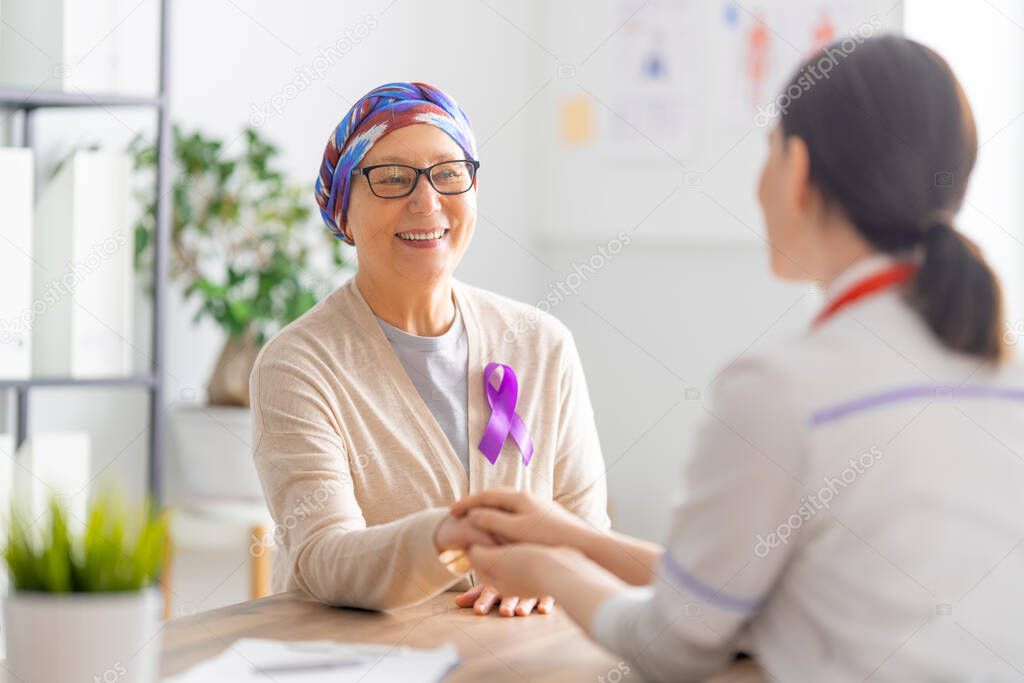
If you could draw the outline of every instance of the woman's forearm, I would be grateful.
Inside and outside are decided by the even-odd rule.
[[[432,533],[448,511],[442,507],[420,511],[387,523],[360,529],[326,528],[306,536],[292,550],[293,578],[298,587],[311,597],[327,604],[376,610],[396,609],[418,603],[448,588],[460,579],[439,560]]]
[[[662,546],[613,531],[603,533],[595,531],[585,536],[579,548],[589,559],[603,567],[630,585],[646,585],[652,582],[657,563],[664,550]]]
[[[545,580],[545,588],[555,599],[560,607],[584,630],[590,635],[595,615],[600,606],[609,598],[628,588],[616,577],[583,557],[579,557],[577,562],[566,571],[554,572]]]

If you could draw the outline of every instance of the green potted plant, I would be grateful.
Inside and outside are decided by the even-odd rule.
[[[199,302],[195,320],[210,318],[224,330],[226,341],[207,387],[208,405],[248,406],[248,380],[258,348],[280,329],[303,314],[332,289],[350,268],[341,243],[313,218],[310,188],[289,183],[280,167],[279,150],[251,127],[229,144],[198,131],[187,132],[173,126],[174,176],[170,195],[173,207],[169,260],[171,281],[179,286],[185,298]],[[156,207],[151,191],[138,193],[144,209],[135,229],[136,265],[148,274]],[[143,179],[156,167],[156,148],[139,136],[128,146]]]
[[[164,559],[167,519],[147,502],[134,510],[117,496],[106,494],[94,497],[85,520],[77,520],[67,513],[56,496],[50,500],[48,514],[37,520],[13,505],[2,554],[9,573],[11,589],[3,601],[7,660],[4,665],[16,681],[35,683],[81,680],[116,680],[120,683],[150,683],[158,680],[162,600],[156,584]]]

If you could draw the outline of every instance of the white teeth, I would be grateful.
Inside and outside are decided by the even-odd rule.
[[[447,230],[442,229],[431,233],[397,233],[400,238],[408,240],[427,240],[438,239],[442,237]]]

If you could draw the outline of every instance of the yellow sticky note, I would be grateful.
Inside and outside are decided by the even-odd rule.
[[[573,96],[563,100],[561,108],[561,139],[564,144],[586,144],[594,137],[594,118],[592,101],[586,96]]]

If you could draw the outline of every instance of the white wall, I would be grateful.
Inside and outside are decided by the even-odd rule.
[[[700,423],[709,417],[702,405],[722,368],[746,352],[804,330],[820,297],[807,285],[777,283],[770,275],[755,190],[767,133],[751,114],[727,117],[716,111],[718,93],[730,90],[720,79],[741,74],[716,65],[722,50],[708,35],[719,26],[722,2],[689,3],[696,26],[665,28],[665,39],[695,41],[684,81],[693,81],[696,99],[680,138],[669,129],[654,130],[631,117],[629,100],[616,94],[619,63],[624,56],[621,2],[594,2],[592,20],[577,22],[573,6],[554,3],[540,28],[544,48],[540,55],[552,69],[558,62],[572,64],[571,79],[559,78],[542,97],[549,185],[537,210],[544,230],[537,248],[552,270],[544,273],[546,284],[565,279],[575,263],[584,263],[621,230],[632,237],[630,245],[584,283],[579,293],[553,310],[572,327],[584,361],[609,470],[608,482],[616,525],[626,532],[658,540],[664,535],[670,493],[678,486],[680,467]],[[591,145],[576,147],[561,144],[554,126],[562,100],[582,93],[591,104],[598,131]],[[797,63],[802,57],[793,22],[784,21],[787,3],[739,3],[749,9],[763,4],[773,11],[765,15],[775,61]],[[890,9],[891,4],[863,1],[846,4],[851,29]],[[627,149],[607,139],[621,125],[633,129],[635,144]],[[898,11],[884,19],[898,26]],[[738,10],[740,21],[750,21],[744,10]]]
[[[546,184],[540,165],[557,161],[552,117],[559,88],[558,65],[579,62],[611,35],[590,66],[575,70],[580,82],[599,74],[604,50],[614,59],[616,18],[596,12],[589,22],[566,21],[564,34],[548,32],[550,18],[538,3],[482,3],[471,0],[428,6],[401,0],[383,12],[388,3],[350,3],[341,12],[333,5],[317,3],[298,18],[292,9],[269,3],[246,4],[246,17],[231,3],[179,6],[179,34],[189,26],[189,44],[209,48],[177,51],[175,62],[175,118],[229,135],[245,122],[253,108],[280,93],[299,65],[311,65],[319,47],[329,45],[369,14],[379,26],[318,81],[292,99],[262,126],[265,133],[282,144],[288,168],[300,179],[312,182],[328,134],[350,103],[372,86],[391,80],[425,80],[451,91],[470,115],[482,148],[480,214],[475,241],[459,272],[461,279],[533,303],[620,229],[632,229],[656,204],[629,186],[614,197],[597,189],[564,195]],[[768,278],[766,258],[756,237],[736,246],[635,241],[554,311],[575,332],[590,383],[607,462],[616,522],[625,530],[653,537],[660,536],[665,498],[697,420],[703,416],[699,400],[683,400],[687,387],[704,391],[720,365],[755,342],[803,325],[808,313],[806,288],[777,285]],[[607,223],[608,235],[562,239],[550,216],[562,216],[561,205],[614,204],[629,224]],[[170,366],[191,382],[202,382],[213,355],[208,340],[178,328]],[[684,219],[679,207],[665,206],[648,221],[669,224]],[[724,230],[745,230],[723,211],[714,216]],[[721,165],[722,182],[737,169]],[[331,17],[332,21],[309,22],[308,16]],[[735,191],[753,193],[751,184]]]
[[[261,123],[261,132],[282,147],[282,164],[295,181],[312,188],[327,137],[352,102],[373,86],[393,80],[420,80],[439,84],[454,93],[472,117],[487,172],[481,179],[481,216],[472,253],[460,269],[462,279],[526,300],[535,289],[537,263],[526,247],[529,194],[523,162],[524,119],[512,117],[529,95],[526,74],[532,62],[523,45],[523,36],[483,4],[466,0],[446,4],[440,13],[405,0],[398,2],[306,3],[301,10],[276,3],[176,2],[173,20],[172,99],[174,121],[234,141],[252,117],[252,109],[284,93],[300,69],[317,68],[316,59],[346,36],[356,36],[341,58],[331,57],[329,68],[307,89],[288,97],[284,107]],[[38,392],[32,403],[31,431],[90,428],[94,436],[95,471],[102,479],[121,480],[140,487],[144,481],[146,405],[138,391]],[[220,331],[208,321],[192,326],[193,307],[172,294],[168,323],[166,378],[168,403],[200,398],[222,341]],[[50,166],[69,146],[98,140],[116,147],[125,144],[136,131],[152,131],[151,119],[144,112],[112,110],[87,113],[43,113],[38,123],[41,165]],[[122,90],[135,92],[154,87],[155,3],[122,6],[122,23],[112,34],[133,57],[118,65]],[[148,361],[148,336],[140,328],[137,357],[140,368]],[[526,23],[532,6],[524,3],[517,21]]]
[[[1008,321],[1024,323],[1024,196],[1021,192],[1022,172],[1020,158],[1024,143],[1024,9],[1021,3],[1004,0],[970,4],[970,9],[953,0],[907,0],[905,12],[906,35],[930,46],[946,58],[962,84],[971,103],[978,130],[979,153],[964,206],[956,222],[957,226],[976,241],[1003,282]]]
[[[636,229],[637,238],[553,310],[575,333],[585,367],[605,452],[616,524],[626,531],[657,539],[662,534],[666,500],[703,410],[700,403],[723,365],[747,350],[803,329],[818,300],[808,287],[772,282],[758,233],[762,229],[751,195],[761,131],[756,129],[706,175],[700,188],[684,187],[662,205],[657,204],[682,177],[682,169],[654,165],[655,178],[616,191],[567,179],[573,193],[559,193],[559,175],[544,170],[551,164],[596,180],[616,161],[558,148],[554,128],[559,96],[578,83],[603,99],[608,91],[604,71],[616,60],[618,22],[608,1],[586,4],[587,17],[537,0],[519,3],[471,0],[430,3],[385,0],[338,3],[317,0],[297,6],[264,1],[175,2],[172,98],[175,121],[232,139],[249,120],[253,109],[281,94],[300,68],[312,67],[318,54],[364,22],[376,25],[308,88],[296,93],[260,127],[283,150],[285,167],[297,181],[312,186],[327,136],[353,100],[378,83],[395,80],[424,80],[451,91],[469,113],[481,143],[480,217],[475,241],[459,272],[461,279],[531,303],[539,301],[620,230]],[[97,471],[141,484],[145,451],[145,405],[138,397],[103,391],[85,400],[65,394],[37,401],[32,429],[63,428],[69,423],[91,425],[96,434]],[[983,149],[971,201],[1020,239],[1019,193],[1003,191],[999,182],[1019,187],[1019,170],[1011,167],[1019,142],[1019,120]],[[175,299],[169,322],[168,373],[170,401],[205,383],[222,339],[210,323],[193,328],[188,308]],[[1021,108],[1001,98],[1009,82],[990,82],[979,62],[961,71],[983,130],[994,133]],[[81,125],[55,115],[39,134],[52,139],[78,135],[76,125],[117,138],[148,124],[141,114],[99,113]],[[934,44],[952,56],[992,42],[984,27],[995,23],[986,8],[973,6],[948,24],[970,33],[963,46]],[[1020,251],[999,231],[980,236],[1016,293],[1020,284]],[[707,229],[747,235],[742,240],[664,240],[678,224],[684,226],[698,200]],[[130,15],[114,36],[152,52],[149,4]],[[607,216],[592,232],[565,232],[559,222],[567,215]],[[126,81],[138,82],[148,64],[143,58],[124,65]],[[1000,35],[1008,51],[1022,44],[1003,23]],[[570,81],[559,78],[559,65],[577,66]],[[989,158],[1000,158],[1001,170],[986,171]],[[983,222],[965,217],[965,223],[983,231]],[[941,26],[926,29],[937,40]]]

